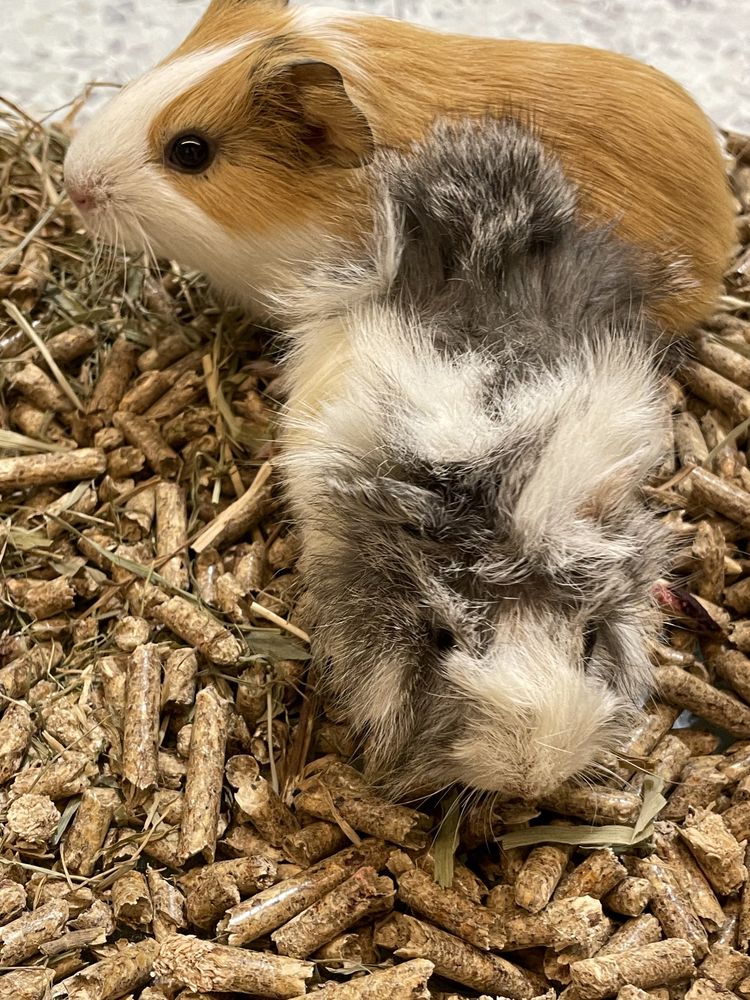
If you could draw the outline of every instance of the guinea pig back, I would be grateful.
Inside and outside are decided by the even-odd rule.
[[[366,743],[370,775],[395,796],[431,792],[456,782],[509,795],[540,796],[568,777],[588,772],[616,741],[649,689],[648,643],[657,629],[649,590],[667,562],[666,531],[645,505],[639,489],[664,451],[669,415],[662,383],[665,353],[642,305],[660,275],[645,267],[609,227],[594,229],[578,222],[575,187],[538,137],[512,119],[440,124],[411,153],[379,153],[370,172],[378,207],[368,264],[345,264],[336,252],[320,260],[286,301],[293,341],[289,356],[284,465],[289,496],[302,535],[302,562],[314,655],[328,688]]]

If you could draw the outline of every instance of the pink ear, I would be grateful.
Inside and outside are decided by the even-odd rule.
[[[290,65],[281,71],[280,78],[291,88],[298,106],[300,120],[299,137],[303,145],[318,159],[330,165],[349,168],[364,165],[374,153],[374,140],[366,117],[354,104],[348,95],[341,73],[330,64],[321,61],[305,60]]]

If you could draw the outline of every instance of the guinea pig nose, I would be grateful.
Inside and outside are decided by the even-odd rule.
[[[66,190],[71,200],[79,211],[84,212],[91,211],[97,207],[98,201],[97,193],[91,185],[81,182],[66,181]]]

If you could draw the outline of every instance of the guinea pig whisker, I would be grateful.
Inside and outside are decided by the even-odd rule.
[[[548,743],[535,737],[534,742],[539,746],[545,749],[559,753],[572,755],[575,751]]]

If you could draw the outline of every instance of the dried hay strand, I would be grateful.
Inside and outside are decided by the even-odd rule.
[[[748,842],[750,825],[750,474],[748,470],[750,358],[750,145],[730,135],[740,248],[714,319],[695,335],[695,359],[672,390],[675,454],[647,489],[682,544],[679,586],[663,587],[664,642],[653,651],[660,692],[603,779],[562,788],[540,806],[426,802],[419,808],[385,803],[365,784],[351,736],[307,682],[307,635],[296,582],[294,534],[284,512],[274,461],[279,366],[272,336],[214,302],[199,276],[114,254],[93,254],[60,190],[66,130],[7,111],[0,120],[0,587],[0,996],[25,1000],[220,1000],[229,996],[367,998],[565,997],[569,1000],[750,996]]]

